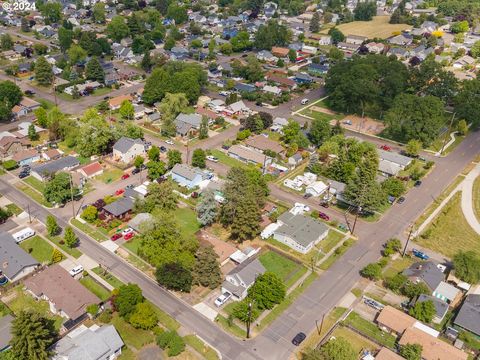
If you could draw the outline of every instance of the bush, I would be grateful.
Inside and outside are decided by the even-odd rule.
[[[175,356],[181,354],[185,349],[185,343],[182,337],[180,337],[176,331],[172,330],[173,331],[167,331],[160,334],[157,338],[157,345],[164,350],[168,349],[167,356]]]
[[[98,304],[91,304],[86,307],[87,314],[88,313],[93,316],[95,316],[98,312],[99,308]]]
[[[244,140],[250,136],[251,135],[251,131],[247,129],[238,132],[237,135],[236,139],[240,141]]]
[[[108,309],[103,312],[102,312],[98,318],[99,321],[106,324],[106,323],[110,323],[112,318],[112,311],[109,309]]]
[[[389,289],[395,293],[399,293],[404,285],[406,283],[407,279],[403,274],[399,273],[392,277],[385,279],[384,286]]]
[[[424,165],[424,169],[429,170],[427,169],[433,168],[431,167],[435,164],[434,161],[429,161]]]
[[[2,166],[3,164],[4,169],[8,170],[12,170],[18,167],[18,163],[16,161],[12,160],[8,160],[4,162],[3,162]]]
[[[402,245],[400,240],[395,238],[393,238],[389,240],[388,241],[385,245],[384,251],[383,252],[384,256],[388,256],[392,255],[396,252],[400,251],[401,249],[401,245]]]
[[[387,258],[383,257],[385,258],[380,259],[377,264],[382,268],[384,268],[388,263],[388,258]]]
[[[360,272],[362,276],[371,280],[379,280],[382,274],[382,267],[377,263],[371,263],[364,267]]]

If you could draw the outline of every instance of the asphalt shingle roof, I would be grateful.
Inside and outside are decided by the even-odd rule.
[[[114,144],[113,149],[118,151],[122,153],[123,154],[127,153],[130,149],[130,148],[136,144],[140,144],[142,145],[144,144],[142,140],[140,139],[133,139],[126,137],[122,137]]]
[[[12,235],[5,232],[0,232],[0,264],[2,272],[10,279],[13,278],[26,267],[38,265],[38,262],[34,258],[24,251],[21,247],[17,245]]]
[[[300,214],[295,215],[290,212],[285,212],[277,219],[283,223],[275,232],[276,233],[287,236],[305,248],[311,243],[315,241],[323,234],[328,231],[328,227],[319,221],[307,216]]]
[[[464,302],[457,316],[454,321],[454,324],[459,326],[472,332],[480,336],[480,294],[471,294],[466,297]]]

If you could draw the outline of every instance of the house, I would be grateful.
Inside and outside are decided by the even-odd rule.
[[[377,360],[405,360],[403,357],[397,354],[388,348],[382,347],[378,353],[376,354],[374,359]]]
[[[140,139],[134,139],[126,137],[122,137],[113,145],[113,158],[126,164],[131,162],[138,156],[143,156],[145,153],[145,143]]]
[[[138,233],[141,233],[142,225],[152,221],[153,217],[150,213],[139,213],[133,218],[128,222],[128,227],[132,228],[134,230]]]
[[[82,167],[77,170],[80,173],[86,178],[92,178],[96,176],[101,175],[103,172],[103,168],[99,162],[95,161],[95,162],[89,164]]]
[[[11,314],[8,314],[0,318],[0,352],[2,352],[10,348],[10,342],[13,336],[12,336],[11,332],[12,322],[14,318]]]
[[[452,306],[456,306],[454,305],[459,301],[462,294],[461,291],[454,286],[442,280],[434,290],[432,294],[435,297],[444,301]]]
[[[12,156],[12,159],[17,162],[19,166],[28,165],[41,160],[41,154],[39,153],[34,149],[28,149],[26,150],[22,150],[16,153]]]
[[[287,161],[289,165],[295,167],[300,164],[303,160],[302,154],[298,152],[288,158]]]
[[[397,57],[397,59],[405,59],[408,57],[409,53],[407,49],[398,47],[397,48],[393,47],[388,50],[386,55],[389,56],[393,55]]]
[[[301,48],[301,52],[308,55],[314,55],[316,54],[318,50],[317,47],[311,46],[304,44],[303,44]]]
[[[13,135],[14,134],[6,133],[9,134],[2,137],[0,133],[0,158],[7,158],[15,154],[27,149],[30,145],[29,139],[23,138],[18,138]]]
[[[328,188],[328,187],[324,182],[320,181],[316,181],[306,187],[305,194],[309,194],[314,197],[318,197],[322,195]]]
[[[424,282],[432,292],[435,290],[444,279],[444,275],[442,271],[438,268],[436,264],[430,261],[424,262],[418,262],[411,265],[410,267],[403,271],[403,275],[404,275],[411,281],[415,283]]]
[[[371,42],[365,45],[369,52],[370,53],[379,54],[383,52],[385,48],[385,45],[381,43]]]
[[[472,57],[468,55],[465,55],[460,58],[454,61],[453,65],[452,66],[457,69],[461,69],[467,66],[471,66],[475,64],[475,59]]]
[[[407,46],[411,45],[413,41],[413,37],[412,36],[408,34],[403,33],[398,35],[390,37],[391,38],[387,39],[388,42],[393,45],[403,46]]]
[[[321,76],[325,75],[328,71],[330,67],[329,64],[318,64],[312,63],[310,64],[309,64],[307,69],[308,73],[314,76]]]
[[[281,95],[282,91],[283,90],[276,86],[265,85],[262,90],[267,93],[274,94],[272,95],[277,96]]]
[[[281,87],[285,88],[289,90],[293,90],[296,88],[297,84],[294,80],[286,77],[283,77],[271,74],[268,74],[266,77],[267,81],[271,82]]]
[[[78,360],[82,359],[95,360],[114,360],[120,356],[124,343],[113,325],[104,325],[100,327],[96,324],[89,327],[82,325],[69,333],[53,345],[52,349],[54,353],[52,360]]]
[[[102,211],[105,216],[111,218],[122,219],[129,215],[132,210],[134,206],[134,201],[129,197],[123,197],[107,205],[102,208]]]
[[[406,329],[412,327],[416,323],[416,319],[405,313],[391,306],[385,306],[377,317],[376,321],[379,327],[383,330],[387,332],[392,333],[399,335],[403,334]]]
[[[337,44],[337,48],[344,51],[353,53],[357,51],[360,47],[362,45],[348,43],[344,42],[340,42]]]
[[[362,45],[368,38],[364,36],[354,35],[350,34],[346,36],[345,41],[345,42],[349,44]]]
[[[24,281],[25,288],[37,299],[47,300],[50,305],[50,310],[54,313],[74,322],[78,321],[86,316],[86,306],[100,303],[100,299],[92,293],[78,281],[73,278],[67,271],[58,264],[54,264]]]
[[[321,222],[309,216],[302,214],[295,214],[290,211],[288,211],[279,216],[277,223],[279,226],[273,233],[273,238],[278,241],[303,254],[308,253],[313,247],[327,236],[329,231],[328,227]]]
[[[379,171],[384,174],[388,176],[394,176],[398,174],[398,172],[402,170],[412,162],[412,158],[394,152],[386,151],[378,148],[379,160]]]
[[[199,114],[188,114],[180,113],[174,121],[176,127],[176,131],[177,135],[182,137],[194,134],[198,130],[199,130],[202,119],[202,116]]]
[[[251,84],[238,83],[234,85],[234,90],[240,93],[242,92],[246,92],[249,93],[254,92],[257,90],[255,86]]]
[[[437,324],[441,323],[447,312],[449,308],[448,304],[445,302],[435,297],[429,295],[421,294],[418,298],[416,302],[417,303],[422,303],[428,301],[432,301],[434,305],[436,313],[435,314],[432,321]]]
[[[257,53],[256,58],[261,61],[264,61],[273,63],[278,61],[278,58],[275,56],[269,51],[265,50],[262,50]]]
[[[232,294],[232,299],[239,301],[244,299],[248,293],[248,289],[254,284],[256,277],[266,272],[265,268],[257,258],[251,258],[237,266],[226,275],[226,278],[222,285],[222,292],[228,292]]]
[[[6,232],[0,231],[0,262],[2,265],[2,271],[0,277],[0,283],[4,284],[6,281],[15,282],[32,273],[40,264],[30,255],[17,245],[13,236]]]
[[[313,82],[314,80],[309,74],[305,73],[296,73],[294,77],[294,81],[298,84],[309,84]]]
[[[279,155],[283,154],[285,150],[282,145],[275,141],[268,138],[268,137],[261,135],[256,135],[249,138],[245,141],[245,145],[261,152],[268,150],[272,151]]]
[[[133,99],[131,95],[122,95],[109,99],[109,102],[108,100],[110,110],[115,110],[119,109],[123,101],[132,101]]]
[[[457,326],[470,332],[480,337],[480,294],[470,294],[466,296],[466,297],[453,323]]]
[[[172,179],[180,185],[186,187],[190,189],[194,188],[200,185],[203,180],[204,174],[201,170],[190,166],[185,164],[176,164],[171,171],[171,175]]]
[[[188,49],[184,47],[174,46],[170,51],[170,58],[173,60],[179,61],[187,59],[189,55],[189,53]]]
[[[234,145],[229,148],[228,153],[229,156],[234,158],[243,162],[249,163],[261,166],[262,168],[267,166],[271,163],[271,159],[265,155],[257,151],[251,149],[247,147],[240,145]]]
[[[14,133],[12,134],[18,138],[27,138],[29,129],[32,124],[31,122],[25,121],[20,123],[19,122],[17,130],[13,132]],[[40,133],[48,130],[42,128],[35,125],[34,126],[36,133]]]
[[[330,35],[322,35],[318,41],[320,46],[328,46],[332,44],[332,40]]]
[[[52,161],[36,166],[32,168],[31,175],[42,181],[51,177],[55,175],[57,172],[70,170],[80,165],[79,160],[75,157],[71,156],[67,156],[61,158],[57,160]]]
[[[34,100],[27,97],[23,97],[19,104],[14,106],[12,109],[12,113],[16,119],[20,117],[25,116],[29,113],[40,107],[40,103]]]
[[[413,344],[418,344],[422,346],[422,359],[427,360],[467,360],[468,354],[447,343],[417,328],[412,327],[407,329],[406,329],[399,342],[400,345]]]
[[[272,47],[271,53],[275,56],[279,58],[284,58],[288,56],[289,50],[288,48],[280,47],[274,47],[276,46]]]
[[[225,110],[226,114],[230,116],[237,115],[246,114],[250,112],[250,108],[241,100],[238,101],[229,105]]]

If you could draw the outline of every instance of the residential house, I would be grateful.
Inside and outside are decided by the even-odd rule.
[[[146,153],[145,144],[141,139],[134,139],[126,137],[122,137],[113,145],[113,158],[118,161],[128,164],[134,160],[138,156],[142,156]]]
[[[78,321],[86,317],[86,309],[88,305],[100,303],[100,299],[92,293],[78,281],[73,278],[65,269],[58,264],[54,264],[24,281],[25,288],[37,299],[42,299],[48,301],[52,312],[74,322]]]
[[[42,152],[41,157],[46,161],[50,161],[58,159],[64,155],[62,154],[64,153],[57,149],[49,149],[49,150]]]
[[[50,178],[58,172],[71,170],[76,167],[80,165],[79,160],[75,157],[71,156],[67,156],[59,159],[36,166],[32,168],[31,175],[42,181]]]
[[[298,152],[288,158],[287,161],[289,165],[295,167],[299,165],[303,160],[302,154]]]
[[[138,120],[139,119],[143,118],[145,115],[145,110],[146,110],[144,106],[142,105],[134,105],[134,118]]]
[[[18,127],[16,131],[15,131],[11,133],[18,138],[27,138],[29,129],[32,124],[31,122],[25,121],[20,123],[19,123],[17,127]],[[47,130],[34,125],[35,132],[39,134],[42,132],[46,132]]]
[[[171,171],[171,175],[172,179],[180,185],[186,187],[190,189],[194,188],[200,185],[200,184],[204,179],[204,173],[200,169],[192,167],[186,164],[176,164]]]
[[[435,263],[430,261],[424,262],[418,262],[411,265],[410,267],[403,271],[403,275],[404,275],[411,281],[415,283],[422,282],[426,284],[429,289],[433,292],[439,285],[444,279],[444,273],[439,269]]]
[[[224,189],[224,181],[220,179],[215,179],[217,180],[212,180],[208,182],[207,186],[203,189],[205,190],[209,190],[213,191],[215,200],[220,203],[221,203],[225,202]]]
[[[414,344],[418,344],[422,346],[422,359],[427,360],[467,360],[468,354],[442,340],[439,339],[420,329],[411,326],[410,328],[406,329],[399,342],[399,345]]]
[[[345,41],[346,43],[358,45],[362,45],[368,38],[364,36],[354,35],[350,34],[346,36]]]
[[[285,126],[288,124],[288,120],[284,118],[279,117],[275,117],[273,120],[273,123],[270,129],[275,132],[280,132],[283,128]]]
[[[183,47],[175,46],[170,51],[170,57],[172,60],[179,61],[187,59],[189,57],[189,53],[188,49]]]
[[[40,103],[34,100],[27,97],[23,97],[19,104],[14,106],[12,109],[12,113],[17,119],[23,116],[25,116],[29,113],[40,107]]]
[[[282,93],[282,89],[276,86],[265,85],[262,90],[267,93],[273,94],[275,96],[280,96]]]
[[[242,300],[247,296],[248,290],[254,283],[257,276],[261,275],[267,271],[257,258],[251,258],[237,266],[226,275],[226,278],[222,285],[222,292],[228,292],[232,294],[232,299],[237,301]]]
[[[412,158],[394,152],[386,151],[378,148],[379,160],[379,171],[383,174],[387,176],[395,176],[402,170],[412,162]]]
[[[337,44],[337,48],[344,51],[353,53],[357,51],[360,47],[361,45],[349,43],[344,42],[340,42]]]
[[[389,333],[393,333],[399,336],[403,334],[405,330],[412,327],[417,321],[416,319],[407,314],[402,311],[395,308],[390,305],[385,306],[377,317],[376,321],[379,327],[383,330]]]
[[[288,48],[282,47],[272,47],[271,53],[275,56],[279,58],[285,58],[288,56],[289,50]]]
[[[12,159],[17,162],[19,166],[28,165],[41,160],[41,154],[39,153],[34,149],[28,149],[26,150],[22,150],[16,153],[12,156]]]
[[[128,227],[132,228],[134,230],[138,233],[142,233],[142,227],[153,220],[153,216],[149,213],[139,213],[133,218],[128,222]]]
[[[2,266],[0,276],[0,283],[4,284],[8,281],[12,282],[16,282],[35,271],[39,264],[36,260],[19,246],[17,244],[13,236],[6,232],[0,231],[0,263]]]
[[[278,60],[279,59],[275,56],[269,51],[265,50],[262,50],[257,53],[256,58],[261,61],[264,61],[272,63],[276,63]]]
[[[193,135],[199,130],[202,119],[202,116],[199,114],[188,114],[180,113],[174,121],[176,128],[176,134],[179,136],[184,137],[189,135]]]
[[[96,176],[101,175],[103,172],[103,168],[101,164],[97,161],[95,161],[78,169],[77,171],[82,174],[85,178],[92,178]]]
[[[321,64],[311,63],[310,65],[309,63],[307,70],[310,75],[317,76],[323,76],[328,73],[328,71],[330,67],[328,63],[323,65]]]
[[[410,56],[412,57],[416,57],[422,61],[426,59],[428,55],[434,53],[434,49],[430,47],[428,48],[424,45],[419,45],[419,46],[415,48],[410,51]]]
[[[237,144],[230,147],[228,151],[228,155],[234,158],[243,162],[249,163],[260,166],[263,168],[267,166],[271,163],[271,158],[257,151],[251,149],[242,145]]]
[[[309,74],[300,72],[301,73],[296,73],[294,77],[294,81],[298,84],[309,84],[313,82],[314,80]]]
[[[251,84],[238,83],[234,85],[234,90],[240,93],[245,92],[249,93],[254,92],[257,90],[255,86]]]
[[[428,295],[424,294],[421,294],[416,301],[416,303],[422,303],[427,301],[431,301],[434,305],[435,309],[435,314],[432,321],[437,324],[441,323],[447,312],[449,308],[448,304],[446,302],[439,299],[433,296]]]
[[[425,21],[421,24],[420,28],[425,32],[423,33],[433,33],[438,28],[438,24],[432,21]]]
[[[369,52],[369,53],[378,54],[383,53],[384,49],[385,49],[385,45],[382,43],[370,42],[365,45]]]
[[[405,59],[408,57],[409,53],[407,49],[398,47],[397,48],[393,47],[388,50],[386,55],[389,56],[393,55],[397,57],[397,59]]]
[[[472,57],[468,55],[465,55],[454,61],[452,66],[457,69],[461,69],[465,67],[472,66],[475,64],[475,59]]]
[[[470,332],[476,335],[476,336],[480,336],[480,294],[470,294],[466,296],[466,297],[455,318],[453,323],[457,326]]]
[[[388,42],[393,45],[403,46],[407,46],[411,45],[413,41],[413,37],[411,35],[404,33],[394,36],[390,37],[392,38],[387,39]]]
[[[225,110],[226,115],[230,116],[237,115],[244,115],[250,113],[250,108],[241,100],[238,101],[227,106]]]
[[[405,360],[404,358],[391,350],[387,348],[383,347],[382,347],[378,353],[376,354],[374,359],[377,360]]]
[[[328,187],[324,182],[320,181],[315,181],[307,186],[305,190],[305,194],[308,194],[314,197],[318,197],[325,193],[325,192],[328,188]]]
[[[16,137],[12,134],[6,132],[5,136],[0,135],[0,158],[5,159],[10,157],[15,154],[23,151],[27,149],[30,145],[29,139],[24,138],[20,138],[20,139]]]
[[[133,100],[132,96],[128,94],[129,95],[122,95],[109,99],[109,102],[108,100],[110,110],[115,110],[119,109],[123,101],[131,101]]]
[[[318,50],[317,47],[311,46],[304,44],[303,44],[301,49],[301,53],[308,55],[314,55],[316,54]]]
[[[454,286],[442,280],[438,285],[433,291],[432,295],[437,298],[442,300],[449,304],[453,307],[459,302],[462,295],[461,291]]]
[[[134,201],[129,197],[123,197],[107,205],[102,208],[102,214],[107,218],[123,219],[127,218],[133,209],[134,205]]]
[[[13,337],[11,331],[12,326],[12,322],[15,318],[10,314],[9,314],[2,316],[0,319],[0,352],[2,352],[10,348],[10,342]]]
[[[105,325],[99,326],[95,324],[88,328],[84,324],[69,333],[52,346],[52,350],[55,354],[53,355],[52,360],[78,360],[82,359],[95,360],[113,360],[120,357],[124,343],[113,325]]]
[[[288,211],[279,216],[276,224],[278,227],[273,232],[273,238],[278,241],[303,254],[308,253],[311,249],[328,235],[329,229],[325,224],[309,216],[302,214],[295,214],[290,211]]]
[[[256,135],[249,138],[245,141],[245,145],[261,152],[265,152],[267,150],[273,151],[277,154],[282,155],[285,150],[281,144],[276,141],[272,140],[267,137],[263,135]]]
[[[327,46],[332,45],[332,40],[330,35],[322,35],[318,41],[320,46]]]
[[[283,88],[290,90],[294,90],[297,86],[296,82],[292,79],[285,77],[274,75],[270,73],[266,75],[266,80],[275,84]]]

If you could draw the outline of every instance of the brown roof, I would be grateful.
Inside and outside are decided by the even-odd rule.
[[[94,162],[85,166],[80,169],[81,170],[88,176],[90,176],[97,173],[98,172],[102,171],[103,169],[100,163],[98,162]]]
[[[18,105],[16,105],[12,108],[11,112],[12,110],[12,113],[16,113],[15,114],[21,111],[22,109],[23,108]]]
[[[62,155],[62,153],[57,149],[50,149],[45,152],[44,151],[44,155],[51,159],[53,159]]]
[[[429,360],[465,360],[469,357],[466,353],[443,341],[430,335],[423,331],[415,328],[408,328],[402,337],[399,342],[401,345],[410,344],[420,344],[422,347],[422,359]]]
[[[43,271],[24,281],[25,286],[38,297],[43,295],[47,297],[50,302],[54,303],[57,311],[62,311],[71,319],[75,320],[86,312],[86,306],[94,303],[98,304],[100,299],[84,287],[81,283],[76,280],[64,269],[60,265],[56,264],[47,268]]]
[[[29,142],[27,139],[23,138],[20,139],[15,137],[13,135],[11,136],[6,136],[0,139],[0,147],[7,147],[11,146],[11,144],[15,143],[19,143],[23,145],[27,145]]]
[[[35,156],[36,155],[38,155],[38,153],[36,150],[30,149],[29,150],[25,150],[15,153],[12,157],[12,159],[18,162]]]
[[[277,153],[281,153],[285,150],[284,149],[279,143],[266,137],[262,135],[256,135],[247,139],[245,142],[247,146],[263,151],[270,149],[271,150]]]
[[[109,100],[109,106],[112,107],[120,106],[121,105],[123,101],[127,100],[130,101],[132,100],[132,96],[130,95],[120,95]]]
[[[28,108],[32,108],[38,106],[40,106],[40,103],[32,99],[27,97],[23,97],[20,103],[20,105]]]
[[[416,321],[414,318],[405,313],[390,306],[386,306],[381,312],[377,318],[377,323],[386,327],[394,331],[399,334],[401,334],[408,328],[414,325]]]
[[[271,53],[276,56],[284,57],[288,55],[289,51],[289,49],[288,48],[278,47],[272,47]]]
[[[295,81],[291,79],[274,75],[268,75],[267,80],[278,84],[290,87],[292,87],[296,85]]]
[[[395,353],[387,348],[383,347],[378,353],[375,357],[375,360],[403,360],[405,359],[401,356]]]

